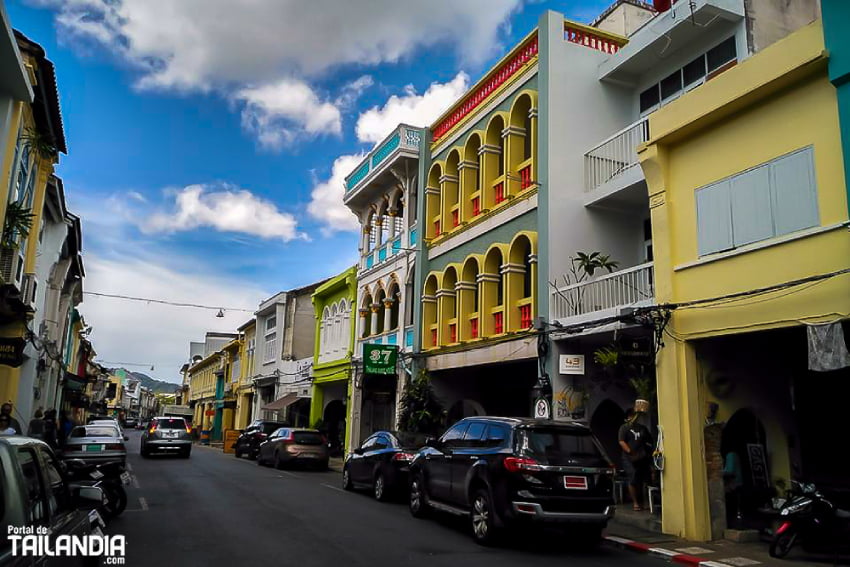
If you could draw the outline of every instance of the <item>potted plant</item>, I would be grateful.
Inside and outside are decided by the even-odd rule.
[[[629,378],[629,383],[635,391],[637,397],[635,401],[634,411],[638,412],[648,412],[653,398],[655,394],[655,388],[654,379],[650,376],[644,375],[642,366],[639,375]]]

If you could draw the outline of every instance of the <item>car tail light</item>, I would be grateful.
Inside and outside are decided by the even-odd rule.
[[[186,432],[187,434],[191,434],[192,433],[192,429],[191,426],[187,425],[186,426]]]
[[[411,453],[404,452],[400,452],[393,455],[393,461],[410,461],[414,458],[415,454]]]
[[[506,457],[503,462],[505,467],[509,472],[530,471],[539,471],[541,467],[535,459],[518,457]]]
[[[111,444],[106,444],[105,449],[108,450],[120,450],[124,449],[124,445],[119,443],[109,443]]]
[[[154,434],[156,430],[156,426],[154,425],[155,426],[151,426],[149,430],[149,434]]]
[[[260,432],[258,432],[254,434],[254,437],[260,440],[266,439],[268,435],[264,433]]]
[[[293,431],[289,430],[286,436],[281,436],[280,438],[283,443],[293,443],[294,441],[294,435]]]

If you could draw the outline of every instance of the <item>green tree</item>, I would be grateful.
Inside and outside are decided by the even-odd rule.
[[[444,429],[446,413],[433,390],[428,372],[423,369],[405,385],[401,401],[401,409],[399,419],[399,429],[407,432],[437,435]]]

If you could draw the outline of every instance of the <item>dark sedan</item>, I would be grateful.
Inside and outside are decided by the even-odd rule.
[[[384,501],[394,494],[399,494],[406,488],[410,462],[418,450],[425,445],[426,436],[419,434],[379,431],[367,438],[361,445],[346,457],[343,472],[343,489],[350,490],[356,487],[369,488],[377,500]]]
[[[235,458],[240,458],[245,455],[252,459],[256,458],[258,454],[260,444],[264,442],[273,432],[282,427],[289,426],[285,422],[265,420],[260,419],[253,422],[243,431],[237,439],[234,445]]]

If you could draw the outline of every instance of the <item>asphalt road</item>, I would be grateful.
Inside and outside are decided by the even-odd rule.
[[[608,565],[663,565],[659,559],[602,545],[596,549],[583,551],[572,549],[558,533],[524,536],[496,548],[484,548],[474,543],[467,532],[467,523],[451,517],[423,520],[412,519],[404,503],[377,503],[368,494],[343,492],[340,487],[341,476],[338,472],[277,471],[211,448],[195,446],[190,460],[169,456],[142,459],[139,454],[139,432],[130,431],[128,445],[130,465],[134,478],[129,490],[129,505],[122,516],[110,522],[107,532],[126,535],[128,566],[209,566],[296,565],[304,567],[385,565],[491,567],[553,563],[584,567]]]

